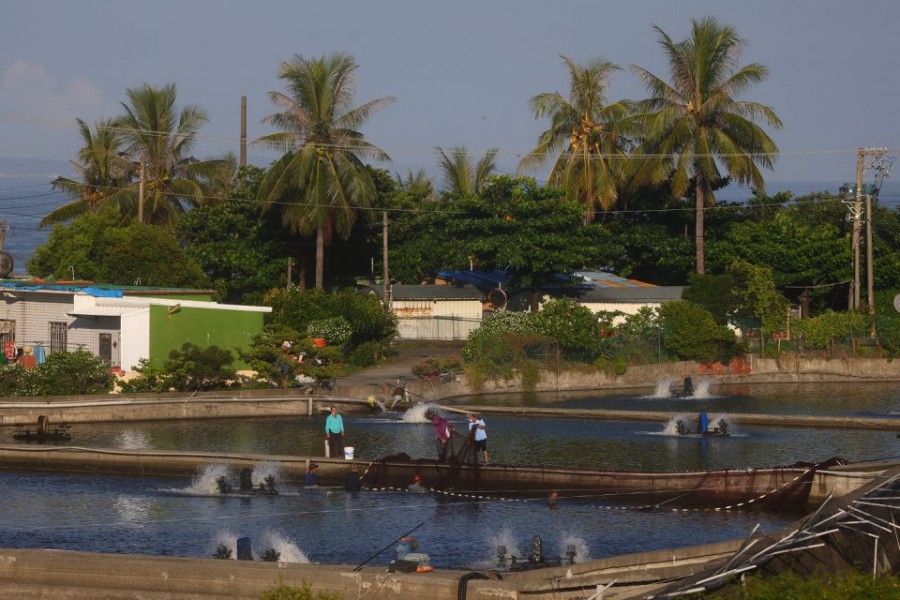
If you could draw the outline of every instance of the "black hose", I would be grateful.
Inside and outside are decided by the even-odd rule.
[[[467,585],[469,580],[474,579],[492,579],[490,578],[502,579],[499,573],[488,574],[483,572],[470,572],[460,577],[458,584],[457,596],[457,600],[466,600],[467,592]]]

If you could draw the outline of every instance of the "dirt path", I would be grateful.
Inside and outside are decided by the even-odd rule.
[[[382,364],[364,369],[350,375],[336,378],[336,386],[373,386],[373,391],[385,384],[400,385],[407,379],[413,377],[411,367],[429,357],[439,358],[460,354],[464,345],[464,341],[454,342],[409,341],[395,345],[395,355],[390,358]]]

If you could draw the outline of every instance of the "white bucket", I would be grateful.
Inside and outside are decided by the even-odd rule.
[[[344,446],[344,452],[345,460],[353,460],[354,458],[354,447],[350,446],[346,446],[345,448]]]

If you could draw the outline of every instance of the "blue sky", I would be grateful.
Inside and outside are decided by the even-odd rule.
[[[452,2],[347,0],[341,2],[174,0],[139,2],[128,0],[15,0],[4,3],[0,32],[0,158],[71,159],[80,143],[74,120],[77,116],[89,122],[120,114],[126,88],[176,83],[180,105],[199,104],[211,117],[202,130],[194,154],[201,158],[238,150],[240,97],[247,96],[249,139],[272,132],[259,121],[274,110],[267,92],[284,89],[276,76],[279,64],[297,54],[309,57],[338,52],[351,53],[359,63],[356,104],[387,95],[398,100],[375,115],[363,129],[368,139],[392,155],[391,171],[405,173],[409,168],[435,171],[434,146],[464,146],[479,157],[487,148],[498,147],[500,170],[513,171],[520,155],[531,149],[548,122],[535,120],[527,107],[530,96],[547,91],[568,92],[567,73],[558,56],[565,55],[580,63],[602,57],[626,68],[612,79],[610,98],[643,98],[646,92],[626,66],[634,63],[668,79],[654,24],[677,40],[687,35],[691,19],[713,16],[735,28],[747,42],[741,61],[764,63],[771,77],[743,97],[771,106],[784,122],[783,130],[771,132],[782,153],[768,179],[773,181],[854,180],[857,147],[900,147],[900,121],[897,117],[900,52],[900,3],[893,0],[746,0],[742,1],[456,0]],[[263,167],[277,157],[270,149],[249,148],[249,161]]]

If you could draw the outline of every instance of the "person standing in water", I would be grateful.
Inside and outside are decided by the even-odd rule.
[[[331,406],[330,413],[326,419],[325,425],[326,437],[328,441],[329,458],[338,458],[342,456],[343,452],[343,442],[344,428],[342,418],[338,412],[336,406]]]
[[[486,425],[484,420],[480,418],[474,413],[469,413],[469,430],[471,438],[474,442],[476,449],[476,453],[480,451],[483,455],[483,462],[488,465],[489,461],[487,443]]]

